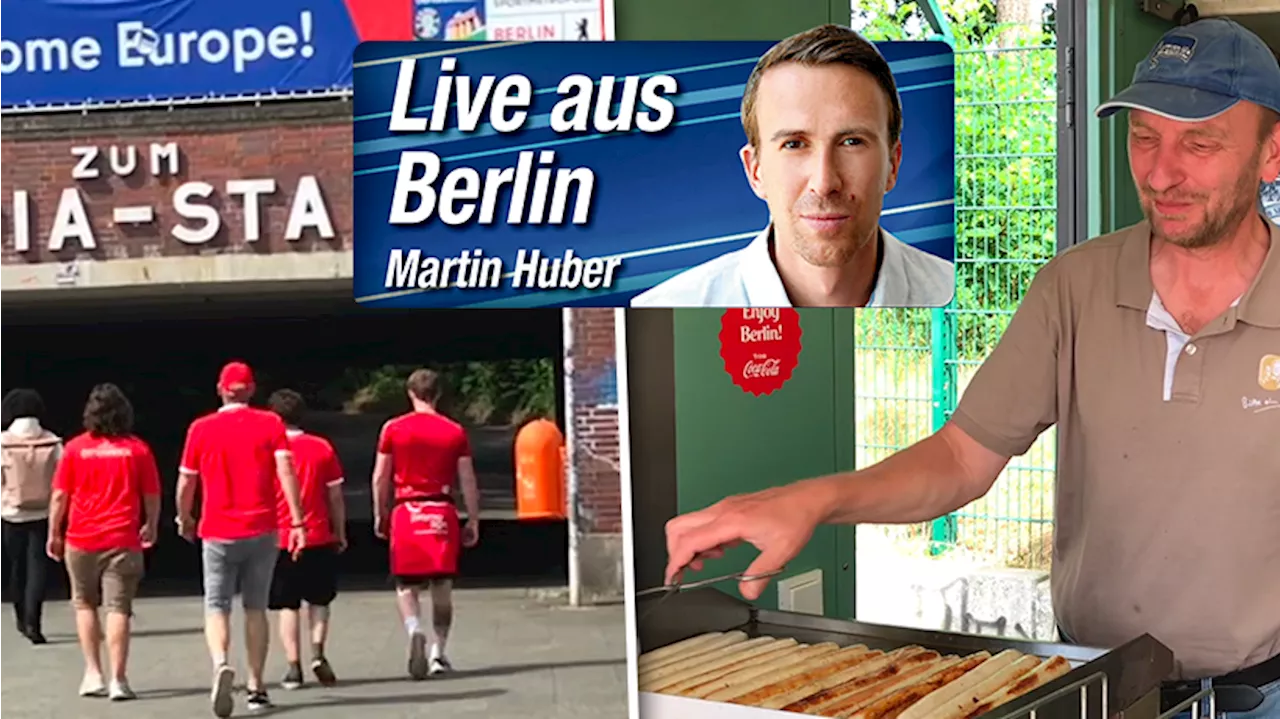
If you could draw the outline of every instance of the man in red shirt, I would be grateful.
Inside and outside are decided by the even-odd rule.
[[[282,489],[291,517],[288,545],[291,552],[301,552],[306,542],[298,483],[283,421],[274,413],[247,406],[255,390],[252,371],[245,363],[231,361],[221,371],[216,389],[224,405],[217,411],[197,419],[190,425],[182,457],[177,493],[178,532],[190,541],[197,535],[202,539],[206,641],[215,668],[211,698],[215,716],[228,717],[234,708],[232,694],[234,671],[228,664],[230,611],[233,597],[239,587],[245,618],[246,645],[250,675],[247,684],[247,707],[251,712],[272,708],[263,678],[269,643],[268,605],[270,585],[277,557],[277,488]],[[201,488],[202,509],[198,528],[192,515],[196,486]]]
[[[324,652],[329,626],[329,607],[337,593],[338,554],[346,549],[345,506],[342,488],[344,480],[342,467],[332,445],[323,437],[305,432],[299,428],[306,407],[302,395],[292,390],[284,389],[272,393],[267,406],[284,421],[299,482],[306,546],[296,557],[288,551],[288,538],[291,522],[289,505],[280,491],[278,501],[279,553],[271,586],[270,609],[278,611],[280,636],[289,666],[281,685],[286,689],[297,689],[304,683],[300,661],[300,631],[299,612],[303,601],[307,602],[312,643],[312,672],[323,686],[333,686],[336,678]]]
[[[94,386],[83,412],[84,432],[68,442],[55,472],[46,553],[56,561],[65,561],[85,667],[79,694],[89,697],[109,696],[113,701],[135,699],[126,677],[133,600],[144,571],[143,550],[155,543],[160,506],[160,484],[155,458],[147,443],[132,434],[133,408],[122,392],[113,383]],[[104,683],[100,656],[101,632],[97,608],[105,604],[107,611],[107,644],[112,673],[109,687]]]
[[[468,437],[460,425],[438,413],[435,406],[441,393],[439,376],[429,369],[414,370],[406,384],[413,411],[387,421],[380,434],[373,479],[375,526],[378,537],[389,538],[391,571],[396,580],[398,604],[409,638],[409,674],[416,680],[451,670],[444,650],[452,620],[452,579],[456,574],[460,546],[473,547],[479,538],[479,496]],[[419,620],[419,592],[426,586],[431,589],[433,638],[429,656]],[[460,529],[453,493],[460,480],[468,517],[465,528]]]

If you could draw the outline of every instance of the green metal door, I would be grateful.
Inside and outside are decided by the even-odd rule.
[[[798,479],[853,467],[853,311],[801,310],[804,347],[794,376],[779,392],[756,398],[732,384],[719,355],[720,310],[690,310],[672,311],[674,406],[676,497],[679,513],[709,505],[729,495],[760,489]],[[849,24],[851,10],[847,0],[739,0],[735,2],[690,2],[686,0],[615,0],[615,22],[619,40],[776,40],[824,23]],[[823,570],[824,610],[829,616],[851,617],[853,604],[853,528],[820,528],[809,545],[781,578],[819,568]],[[757,553],[751,548],[739,548],[700,573],[700,577],[744,569]],[[666,552],[656,545],[660,532],[649,512],[637,510],[637,531],[646,537],[636,553]],[[632,428],[633,452],[652,446],[658,454],[665,454],[666,444],[649,436],[661,434],[636,424]],[[636,461],[652,469],[633,473],[633,482],[664,482],[657,467],[666,461],[649,455]],[[776,587],[773,583],[757,605],[776,608]],[[662,412],[659,399],[651,397],[643,403],[646,415]],[[638,488],[632,494],[663,494],[659,487]],[[644,359],[650,365],[662,360],[650,355]],[[642,375],[654,367],[632,370]],[[736,595],[734,585],[721,588]]]
[[[723,311],[692,309],[673,311],[677,508],[682,513],[705,507],[733,494],[756,491],[800,479],[853,469],[853,310],[800,309],[802,348],[794,374],[779,391],[756,397],[734,384],[724,366],[718,338]],[[853,527],[820,527],[809,544],[778,580],[821,568],[825,615],[850,618],[853,610],[854,536]],[[752,547],[738,547],[696,576],[713,576],[745,569],[757,554]],[[777,608],[776,581],[756,603],[763,608]],[[735,584],[720,587],[737,596]]]

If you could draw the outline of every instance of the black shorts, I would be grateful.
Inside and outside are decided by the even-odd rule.
[[[337,573],[338,557],[334,545],[305,548],[295,562],[287,551],[282,550],[276,563],[270,591],[269,609],[274,610],[290,609],[299,610],[303,601],[313,606],[327,606],[335,599],[337,592]]]

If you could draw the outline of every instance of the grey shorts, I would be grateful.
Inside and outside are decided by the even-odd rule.
[[[206,610],[230,613],[235,593],[240,593],[243,608],[247,610],[267,610],[269,601],[271,583],[278,554],[277,533],[272,532],[255,537],[228,541],[207,539],[203,541],[203,576]]]

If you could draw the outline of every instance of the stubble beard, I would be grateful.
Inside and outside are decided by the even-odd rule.
[[[790,244],[793,251],[807,263],[815,267],[834,268],[845,266],[861,251],[878,237],[877,222],[865,222],[860,219],[863,208],[856,204],[849,208],[833,207],[820,204],[815,206],[805,205],[795,207],[791,214],[793,234]],[[857,219],[844,231],[835,236],[823,236],[812,233],[806,228],[801,215],[822,212],[846,214]]]
[[[1173,194],[1161,197],[1148,186],[1141,187],[1141,203],[1143,211],[1151,226],[1153,237],[1161,241],[1187,249],[1201,249],[1214,246],[1226,239],[1233,229],[1241,224],[1254,209],[1257,203],[1258,183],[1257,178],[1261,162],[1261,147],[1248,164],[1248,171],[1241,173],[1227,199],[1234,201],[1225,207],[1206,206],[1204,221],[1187,232],[1175,235],[1163,232],[1157,219],[1154,203],[1156,199],[1163,199],[1204,202],[1208,199],[1203,193]]]

